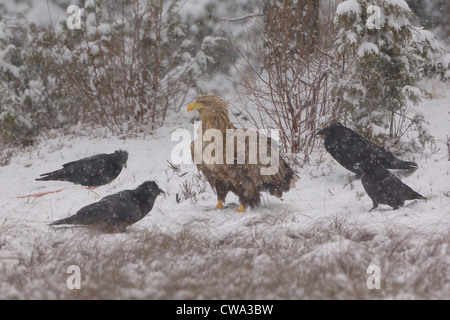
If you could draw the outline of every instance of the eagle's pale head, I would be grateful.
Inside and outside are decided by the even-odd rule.
[[[228,107],[226,102],[221,97],[214,95],[205,95],[199,97],[193,102],[188,105],[188,112],[196,110],[199,113],[202,124],[203,130],[210,129],[217,129],[223,131],[224,135],[226,129],[233,129],[235,128],[230,121],[228,115]]]
[[[225,114],[228,118],[228,109],[227,104],[221,97],[214,95],[205,95],[199,97],[193,102],[188,105],[188,112],[195,110],[199,112],[200,116],[203,114],[216,113],[220,113]]]

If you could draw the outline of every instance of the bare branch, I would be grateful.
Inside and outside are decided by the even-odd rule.
[[[222,21],[229,22],[240,22],[254,18],[256,18],[264,16],[262,13],[256,13],[258,14],[254,14],[241,17],[235,18],[218,18]]]

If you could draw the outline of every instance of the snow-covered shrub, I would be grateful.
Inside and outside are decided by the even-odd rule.
[[[25,22],[23,18],[17,17],[9,19],[1,19],[5,12],[1,5],[0,7],[0,142],[6,143],[17,142],[27,145],[32,141],[29,138],[33,126],[28,119],[24,106],[18,94],[21,86],[20,81],[20,67],[23,63],[21,55],[20,47],[24,42],[24,38],[23,34],[26,29],[22,26]]]
[[[17,142],[26,145],[30,144],[32,142],[30,138],[33,127],[29,120],[20,113],[22,108],[19,97],[9,89],[6,83],[0,80],[0,142],[8,143]]]
[[[202,83],[208,71],[208,65],[215,62],[215,58],[208,55],[215,52],[215,46],[221,47],[226,39],[218,37],[206,37],[200,49],[195,49],[186,34],[186,26],[182,23],[178,12],[180,0],[136,0],[121,2],[100,0],[96,1],[88,0],[81,10],[81,28],[69,30],[65,18],[53,29],[37,26],[31,23],[24,28],[18,45],[0,46],[0,52],[15,52],[16,58],[3,59],[0,78],[12,87],[24,106],[36,132],[43,128],[51,128],[82,121],[106,126],[116,133],[151,131],[164,123],[168,111],[178,109],[188,94],[195,95],[202,91]],[[11,43],[12,34],[5,41]]]
[[[381,0],[375,1],[380,11],[378,17],[375,10],[368,8],[375,2],[366,0],[347,0],[338,5],[335,17],[335,23],[338,34],[335,44],[338,63],[335,91],[337,97],[339,114],[345,121],[349,121],[361,132],[372,138],[383,140],[387,139],[386,131],[393,142],[398,142],[406,127],[412,127],[406,116],[408,105],[418,103],[421,98],[429,94],[417,86],[420,80],[439,76],[443,78],[448,66],[443,63],[444,51],[432,33],[421,28],[413,26],[410,21],[414,17],[405,0]],[[375,17],[379,25],[372,25],[370,20]],[[380,127],[374,134],[374,127]]]
[[[327,39],[333,36],[333,25],[326,14],[322,12],[325,8],[319,5],[319,1],[297,0],[299,1],[266,1],[261,8],[262,16],[259,22],[255,22],[250,29],[253,36],[254,42],[249,50],[240,49],[241,56],[245,62],[241,72],[241,79],[240,84],[243,89],[243,96],[250,100],[247,117],[257,128],[272,129],[278,129],[285,152],[300,153],[305,156],[304,160],[308,162],[308,157],[314,146],[316,138],[316,130],[325,121],[324,117],[331,112],[331,100],[329,86],[329,67],[332,62]]]
[[[14,104],[18,102],[18,98],[6,87],[6,83],[0,81],[0,129],[1,139],[4,141],[9,141],[14,133],[14,126],[15,128],[14,119]]]

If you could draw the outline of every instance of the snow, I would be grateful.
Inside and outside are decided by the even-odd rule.
[[[34,0],[29,2],[27,1],[2,1],[2,5],[4,5],[6,10],[10,14],[23,15],[29,20],[39,25],[43,26],[47,26],[53,24],[54,27],[57,22],[62,19],[66,19],[67,17],[65,10],[51,1],[45,0]],[[79,5],[78,0],[69,1],[71,5],[72,4]]]
[[[98,26],[98,33],[101,34],[106,35],[110,33],[110,25],[105,23],[103,23]]]
[[[19,68],[11,64],[7,63],[4,59],[5,55],[10,51],[8,50],[14,50],[15,48],[15,46],[11,44],[7,46],[3,52],[0,52],[0,65],[3,72],[9,72],[15,76],[17,77],[19,74]]]
[[[413,94],[418,97],[422,97],[422,92],[418,87],[410,86],[404,86],[402,90],[405,92],[409,92]]]
[[[35,243],[43,241],[56,244],[73,238],[80,231],[54,229],[46,225],[52,221],[69,216],[82,207],[120,190],[134,188],[146,180],[155,180],[167,194],[167,198],[159,197],[149,215],[129,229],[125,235],[102,235],[102,247],[111,250],[120,243],[130,240],[137,231],[158,229],[162,234],[173,235],[190,226],[214,242],[223,243],[237,234],[246,237],[256,237],[257,241],[281,241],[286,244],[294,238],[304,237],[305,230],[315,230],[317,226],[337,228],[340,223],[363,226],[372,233],[370,244],[375,247],[389,244],[386,228],[403,230],[405,236],[411,233],[416,235],[410,244],[417,250],[431,237],[448,234],[450,227],[450,201],[449,192],[450,164],[445,143],[449,133],[450,89],[446,88],[444,98],[424,102],[412,109],[425,115],[436,141],[435,147],[413,155],[413,159],[419,164],[419,169],[408,176],[401,176],[404,182],[428,198],[426,201],[411,201],[397,211],[383,205],[369,214],[372,204],[358,180],[349,183],[350,174],[319,147],[313,155],[313,159],[325,159],[298,169],[300,180],[294,190],[284,194],[282,200],[264,194],[261,206],[243,213],[237,213],[238,202],[236,196],[228,194],[225,210],[213,209],[217,199],[209,186],[193,198],[183,199],[177,204],[176,194],[181,195],[181,186],[186,182],[195,182],[197,171],[195,165],[180,165],[178,173],[168,167],[173,148],[179,141],[171,141],[171,134],[182,127],[193,132],[192,116],[187,114],[184,109],[169,118],[166,126],[157,130],[153,136],[131,138],[117,137],[103,133],[101,138],[89,133],[79,126],[75,134],[64,136],[54,132],[54,136],[43,140],[36,146],[11,158],[9,165],[0,168],[0,226],[8,224],[25,229],[26,233],[10,232],[0,238],[0,267],[8,270],[20,264],[20,257],[27,257],[33,250]],[[130,154],[127,168],[111,183],[91,191],[65,182],[39,182],[34,180],[39,174],[57,169],[66,162],[98,153],[108,153],[118,149],[126,149]],[[334,265],[339,257],[349,255],[357,261],[365,254],[360,242],[354,241],[357,231],[350,238],[336,234],[314,246],[298,259],[316,265]],[[254,272],[260,275],[274,267],[274,257],[238,246],[220,253],[227,259],[245,259],[250,254]],[[118,271],[127,282],[138,283],[142,272],[133,261]],[[167,285],[171,282],[159,266],[144,276],[148,284],[154,281]],[[181,269],[193,265],[209,263],[209,254],[200,253],[179,264]],[[132,297],[159,296],[153,288],[140,290],[136,288],[128,292]],[[0,286],[0,298],[24,295],[9,285]],[[329,272],[340,285],[351,282],[345,274]],[[62,191],[37,198],[31,197],[17,198],[41,192],[60,190]],[[182,289],[173,291],[174,296],[192,297],[192,291]],[[329,237],[323,228],[312,234],[317,239]],[[438,259],[448,258],[448,250],[442,247]],[[254,278],[261,286],[271,278]],[[33,288],[42,284],[36,279],[30,286]],[[154,257],[156,265],[166,257]],[[89,268],[86,263],[79,262],[85,270]],[[91,236],[82,235],[83,243]],[[371,260],[383,259],[374,255]],[[182,281],[191,283],[188,277]],[[62,264],[56,260],[51,264]]]
[[[379,53],[379,49],[378,46],[372,43],[368,42],[364,42],[359,46],[357,54],[358,56],[362,57],[367,54],[371,54],[372,53],[377,54]]]
[[[82,123],[68,131],[52,131],[41,136],[35,145],[14,153],[7,165],[0,167],[0,299],[44,298],[48,299],[85,297],[89,298],[212,299],[256,299],[353,298],[422,299],[450,297],[450,187],[450,157],[448,144],[450,115],[450,86],[432,83],[437,98],[411,107],[409,117],[423,113],[427,124],[425,129],[435,137],[435,143],[420,152],[409,154],[401,158],[416,161],[420,168],[412,174],[399,173],[403,182],[427,197],[426,201],[409,201],[397,211],[381,204],[377,210],[368,212],[372,205],[359,180],[334,161],[321,144],[316,147],[309,164],[295,167],[300,178],[295,188],[279,199],[263,193],[261,205],[244,213],[235,212],[239,205],[237,197],[229,193],[223,210],[213,209],[218,200],[208,184],[203,182],[194,164],[184,164],[171,168],[174,149],[180,140],[172,141],[172,133],[185,129],[194,134],[193,114],[186,114],[186,106],[176,106],[179,112],[168,114],[165,126],[146,136],[115,136],[103,128],[84,128]],[[57,229],[47,226],[50,222],[73,214],[82,207],[121,190],[134,188],[147,180],[155,180],[166,193],[166,197],[158,197],[150,214],[121,234],[97,234],[82,228]],[[64,163],[99,153],[109,153],[121,148],[129,152],[128,165],[115,181],[91,191],[64,181],[35,182],[39,174],[58,169]],[[233,83],[218,75],[204,86],[207,92],[218,90],[239,111],[245,107],[235,97]],[[179,14],[194,21],[207,13],[206,7],[212,0],[182,0]],[[73,264],[80,265],[83,277],[82,288],[78,296],[66,288],[66,268]],[[366,288],[366,268],[374,263],[382,269],[382,290],[376,294]],[[39,23],[49,24],[47,4],[41,0],[30,10],[23,8],[26,16]],[[361,7],[356,0],[348,0],[338,6],[338,14],[353,13],[360,16]],[[94,29],[95,17],[92,13],[87,16],[88,35],[111,32],[105,24]],[[366,41],[359,48],[358,54],[377,53],[379,47]],[[213,16],[234,18],[224,9],[229,2],[219,4]],[[31,82],[30,95],[39,93],[41,82]],[[388,0],[392,4],[407,9],[407,3],[402,0]],[[348,41],[357,43],[356,33],[347,33]],[[53,15],[53,23],[68,16],[60,10],[58,19]],[[41,197],[32,197],[34,193],[58,191]],[[3,63],[3,67],[17,75],[18,71]],[[10,0],[8,6],[16,5],[17,13],[23,7]],[[22,124],[29,127],[33,124],[19,116]],[[416,87],[404,87],[407,91],[419,93]],[[95,6],[93,0],[85,2],[86,8]],[[442,61],[444,65],[450,63],[448,54]],[[92,51],[98,53],[99,47],[93,44]],[[197,60],[208,58],[199,54]],[[401,26],[405,21],[393,21]]]
[[[441,63],[445,66],[450,66],[450,53],[448,53],[444,55],[442,59],[442,62]]]
[[[443,55],[441,59],[437,62],[439,63],[445,68],[450,68],[450,53],[446,53],[448,54]],[[444,78],[450,78],[450,70],[447,70],[445,74],[444,73]]]
[[[385,1],[388,5],[397,6],[398,6],[403,9],[409,11],[410,9],[407,3],[403,0],[385,0]]]
[[[336,15],[345,15],[349,13],[354,13],[352,14],[360,15],[361,13],[361,7],[357,0],[348,0],[343,2],[338,5],[336,11]]]
[[[89,0],[85,2],[84,8],[86,9],[91,8],[95,8],[95,1],[93,0]]]
[[[206,5],[211,2],[209,1],[211,0],[192,0],[188,1],[184,1],[181,6],[180,10],[180,14],[184,16],[190,16],[196,19],[206,14]]]

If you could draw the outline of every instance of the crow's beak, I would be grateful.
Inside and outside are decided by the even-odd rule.
[[[166,194],[162,189],[158,189],[158,195],[161,194],[165,195],[164,196],[164,198],[166,198]]]

